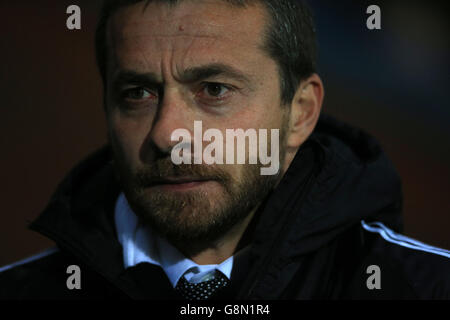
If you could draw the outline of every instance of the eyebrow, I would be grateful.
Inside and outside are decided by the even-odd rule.
[[[125,84],[143,84],[151,86],[161,86],[162,83],[155,74],[151,73],[141,73],[131,70],[120,70],[114,77],[112,81],[113,88]]]
[[[236,80],[245,82],[248,84],[252,83],[246,75],[240,71],[228,65],[220,63],[213,63],[206,65],[197,67],[189,68],[184,71],[180,77],[180,81],[189,83],[201,81],[211,77],[218,76],[223,76],[235,79]]]
[[[243,82],[244,82],[248,85],[252,84],[250,78],[240,71],[228,65],[220,63],[214,63],[196,67],[188,68],[182,72],[178,79],[181,83],[194,83],[216,76],[225,76]],[[145,84],[150,86],[159,87],[163,86],[163,81],[161,81],[159,76],[154,73],[142,73],[132,70],[120,70],[114,77],[113,82],[113,86],[116,86],[127,83],[140,84]]]

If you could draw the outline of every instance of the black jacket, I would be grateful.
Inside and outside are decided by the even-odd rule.
[[[315,130],[307,142],[303,144],[279,186],[273,191],[255,217],[243,238],[249,241],[243,254],[235,259],[230,286],[218,298],[257,299],[450,299],[450,253],[446,250],[430,247],[398,234],[402,228],[401,209],[402,199],[400,179],[375,140],[360,130],[345,125],[328,116],[322,115]],[[56,242],[57,249],[46,255],[0,272],[0,298],[112,298],[161,299],[181,299],[174,291],[162,269],[146,262],[124,270],[121,244],[117,240],[113,217],[114,207],[120,188],[114,177],[110,149],[105,147],[89,157],[73,169],[58,188],[44,212],[30,227]],[[71,265],[79,265],[81,272],[81,289],[68,290],[66,283],[68,277],[67,268]],[[367,282],[374,283],[373,265],[379,267],[378,288],[369,289]]]

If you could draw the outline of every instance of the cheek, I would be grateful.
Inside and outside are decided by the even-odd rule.
[[[126,166],[136,167],[139,162],[139,155],[142,144],[143,145],[145,138],[142,128],[136,123],[117,118],[112,117],[108,122],[109,139],[114,151],[115,157]]]
[[[266,101],[261,101],[261,103],[254,104],[244,109],[232,118],[234,119],[227,122],[228,128],[232,128],[253,129],[257,130],[260,129],[266,129],[279,128],[282,123],[282,119],[283,115],[282,111],[279,105],[274,102],[271,104]]]

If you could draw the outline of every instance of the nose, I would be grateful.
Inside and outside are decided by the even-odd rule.
[[[171,136],[174,130],[182,128],[188,130],[192,134],[193,123],[194,123],[190,110],[187,103],[183,97],[175,91],[167,91],[164,95],[163,99],[159,107],[151,129],[149,138],[154,146],[161,152],[165,154],[169,154],[174,146],[179,142],[177,141],[171,141]]]

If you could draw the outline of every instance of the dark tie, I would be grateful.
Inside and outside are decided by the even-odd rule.
[[[176,285],[175,290],[181,294],[185,299],[190,300],[205,300],[209,298],[223,288],[227,286],[230,282],[225,275],[220,272],[216,272],[214,278],[209,280],[198,283],[189,283],[183,275]]]

